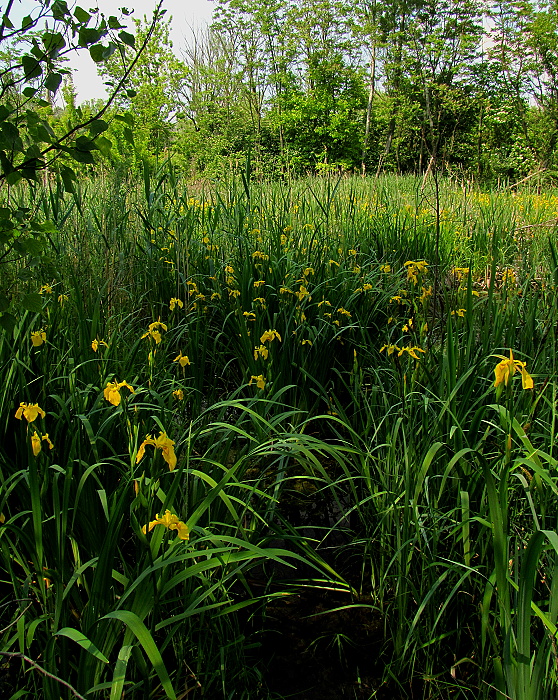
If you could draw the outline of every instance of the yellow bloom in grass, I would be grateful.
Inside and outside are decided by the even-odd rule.
[[[171,513],[170,510],[166,510],[164,516],[156,515],[156,519],[150,522],[148,526],[143,526],[142,530],[143,534],[146,534],[152,530],[156,525],[162,525],[170,530],[176,530],[178,539],[185,541],[189,540],[189,530],[186,524],[179,520],[177,516]]]
[[[388,356],[392,355],[395,351],[399,351],[400,348],[398,346],[391,344],[384,344],[380,350],[380,352],[383,352],[384,350],[388,350],[387,351]]]
[[[40,453],[41,449],[41,441],[37,431],[34,431],[33,435],[31,437],[32,450],[35,457]]]
[[[420,297],[419,298],[419,302],[423,303],[426,302],[427,298],[431,296],[432,296],[432,286],[429,286],[429,288],[421,287],[422,291],[422,293]]]
[[[256,319],[256,314],[252,312],[245,311],[244,313],[243,311],[243,316],[245,316],[247,321],[255,321]]]
[[[286,245],[287,241],[288,240],[286,235],[285,234],[281,234],[280,241],[282,246]]]
[[[348,255],[356,256],[357,255],[357,251],[354,249],[349,249],[348,251]]]
[[[262,286],[265,286],[266,283],[265,280],[258,280],[253,283],[254,288],[258,288]]]
[[[312,267],[308,267],[303,270],[303,276],[306,277],[311,276],[309,275],[314,275],[315,273],[314,269]]]
[[[352,316],[350,312],[342,307],[340,307],[336,312],[349,318],[353,317]]]
[[[468,275],[469,271],[469,267],[455,267],[452,269],[452,273],[456,276],[459,281],[466,275]]]
[[[415,359],[419,360],[420,358],[416,353],[418,352],[425,353],[425,350],[417,346],[407,346],[399,349],[398,354],[399,357],[405,352]]]
[[[331,259],[328,261],[329,265],[334,265],[338,267],[340,266],[339,262],[336,261],[332,259]]]
[[[182,354],[181,350],[178,355],[174,358],[173,362],[177,362],[181,365],[180,366],[184,368],[186,365],[190,365],[191,363],[188,356]]]
[[[234,297],[239,297],[241,293],[240,290],[236,289],[229,289],[229,296]]]
[[[32,450],[35,457],[40,453],[42,448],[41,441],[47,442],[49,449],[53,450],[54,446],[50,439],[48,433],[40,437],[37,431],[34,431],[33,435],[31,436]]]
[[[251,385],[255,382],[258,388],[262,390],[265,388],[265,384],[266,380],[262,374],[256,376],[252,375],[250,381],[249,380],[249,385]]]
[[[413,320],[411,317],[406,324],[402,327],[402,331],[404,332],[408,332],[412,329],[413,325]]]
[[[418,274],[426,271],[428,264],[426,261],[422,260],[423,261],[408,261],[404,263],[404,267],[407,267],[407,279],[411,281],[416,285],[418,282]]]
[[[121,382],[115,382],[108,382],[104,390],[104,396],[107,401],[113,405],[118,406],[121,402],[120,388],[125,387],[132,393],[135,393],[134,389],[125,381]]]
[[[96,338],[92,341],[91,346],[94,352],[97,352],[99,347],[103,346],[108,348],[108,345],[104,340],[100,340]]]
[[[167,462],[170,471],[173,471],[177,463],[177,458],[174,451],[174,446],[175,442],[169,438],[165,432],[161,432],[157,438],[148,435],[145,440],[141,443],[136,456],[136,463],[139,463],[145,454],[145,448],[147,445],[151,445],[156,449],[161,449],[163,458]]]
[[[66,294],[60,294],[57,298],[58,303],[62,306],[69,300],[69,296]]]
[[[215,300],[220,300],[221,298],[221,294],[217,292],[213,292],[215,293],[212,293],[210,298],[212,301]]]
[[[234,274],[235,270],[234,269],[231,265],[227,265],[225,268],[225,273],[229,275],[230,275]]]
[[[287,287],[283,286],[281,288],[280,286],[279,293],[282,294],[290,294],[294,293]]]
[[[391,272],[391,266],[388,264],[384,264],[380,266],[380,271],[384,273],[388,273]]]
[[[178,400],[181,401],[184,399],[184,394],[182,389],[177,389],[172,392],[174,397]]]
[[[45,284],[41,286],[39,290],[39,294],[52,294],[53,292],[52,286],[49,284]]]
[[[251,254],[254,260],[259,259],[263,261],[265,261],[269,260],[269,255],[266,254],[258,250]]]
[[[23,416],[29,423],[34,422],[38,416],[45,419],[45,411],[38,406],[38,404],[27,404],[21,401],[20,405],[15,414],[15,418],[21,420]]]
[[[510,354],[509,358],[499,355],[494,356],[502,359],[494,369],[495,375],[494,387],[498,387],[502,383],[507,386],[511,377],[512,377],[518,369],[522,376],[522,385],[523,389],[531,389],[535,386],[532,378],[526,370],[526,363],[519,360],[514,359],[512,350],[510,348]]]
[[[171,312],[172,311],[177,307],[182,309],[184,305],[182,300],[178,298],[171,298],[169,302],[169,306]]]
[[[31,342],[34,347],[38,347],[42,345],[42,344],[46,342],[46,332],[42,329],[39,331],[35,331],[31,332]]]
[[[269,352],[267,347],[264,345],[259,345],[261,346],[256,346],[254,349],[254,359],[257,361],[259,357],[262,357],[262,359],[267,360]]]
[[[301,345],[308,345],[312,346],[313,344],[311,340],[307,339],[303,339],[301,342]]]
[[[268,342],[272,342],[276,337],[280,343],[282,339],[280,335],[275,329],[272,330],[268,330],[263,333],[260,339],[261,344]]]
[[[302,285],[301,285],[298,292],[294,292],[295,296],[297,297],[299,301],[301,301],[307,296],[309,296],[309,292],[308,292],[306,287]]]
[[[154,342],[157,344],[161,343],[162,337],[160,331],[161,330],[167,331],[167,325],[163,323],[159,320],[148,325],[148,331],[141,336],[142,339],[149,337],[156,341]]]
[[[466,309],[456,309],[458,310],[453,310],[451,311],[451,315],[455,315],[459,317],[464,317],[466,312]]]

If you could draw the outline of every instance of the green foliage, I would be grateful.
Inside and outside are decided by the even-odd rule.
[[[144,33],[144,40],[109,100],[98,110],[85,115],[81,109],[75,109],[62,129],[55,132],[51,123],[52,101],[69,71],[62,63],[71,52],[87,48],[95,63],[102,63],[118,50],[135,45],[135,38],[126,31],[121,19],[129,12],[123,9],[120,17],[91,13],[78,6],[69,9],[67,3],[60,0],[53,2],[37,0],[31,15],[25,17],[17,27],[10,18],[12,3],[8,5],[0,26],[0,46],[4,63],[0,83],[2,102],[0,109],[0,185],[2,196],[0,215],[0,264],[5,268],[15,261],[26,261],[19,274],[21,279],[33,279],[33,269],[39,265],[47,243],[54,232],[53,224],[37,215],[33,206],[21,206],[21,198],[32,204],[33,197],[26,196],[26,190],[33,192],[41,177],[48,178],[51,170],[59,172],[67,192],[74,191],[76,180],[76,163],[83,166],[95,164],[95,151],[108,157],[113,143],[102,134],[108,130],[108,123],[102,118],[147,44],[160,16],[160,5],[156,8],[152,24]],[[13,330],[15,318],[10,309],[14,281],[5,275],[0,290],[1,324],[5,330]],[[36,304],[23,297],[23,309],[34,311]]]

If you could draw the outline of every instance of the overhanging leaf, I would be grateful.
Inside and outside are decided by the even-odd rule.
[[[66,627],[55,633],[58,635],[67,637],[75,642],[85,650],[104,663],[109,663],[109,661],[95,645],[81,632],[73,628]]]

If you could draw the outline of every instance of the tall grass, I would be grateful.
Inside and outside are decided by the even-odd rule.
[[[443,182],[440,241],[436,241],[436,207],[428,183],[411,179],[324,180],[255,184],[247,171],[227,183],[186,185],[167,164],[137,184],[106,175],[92,177],[69,197],[55,181],[25,202],[55,223],[48,256],[32,274],[20,274],[21,289],[43,292],[43,312],[21,314],[12,335],[0,337],[0,417],[2,624],[5,687],[50,698],[179,696],[244,697],[266,696],[264,665],[247,663],[256,611],[270,599],[305,585],[343,590],[349,605],[371,604],[384,619],[383,681],[393,697],[536,698],[556,697],[557,551],[556,494],[556,313],[554,300],[558,267],[554,231],[547,225],[558,204],[555,195],[480,191]],[[511,351],[534,378],[534,389],[522,389],[517,361],[507,383],[494,387],[494,369]],[[14,417],[21,402],[44,409],[32,422]],[[107,401],[109,382],[118,385],[120,401]],[[174,530],[153,523],[168,511]],[[47,341],[34,347],[31,333],[44,332]]]

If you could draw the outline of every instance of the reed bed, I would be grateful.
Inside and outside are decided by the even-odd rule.
[[[0,335],[0,527],[2,688],[5,697],[86,698],[154,697],[272,698],[258,641],[268,603],[309,590],[335,590],[346,609],[365,609],[383,624],[382,645],[366,664],[378,682],[368,687],[355,667],[352,697],[549,699],[557,696],[558,558],[556,416],[557,246],[558,196],[549,192],[484,191],[466,183],[442,182],[439,201],[430,181],[401,178],[252,182],[249,169],[222,183],[180,182],[169,163],[137,180],[94,174],[69,195],[56,180],[21,195],[23,204],[54,223],[46,255],[27,269],[19,262],[4,270],[13,292],[41,292],[41,313],[19,312],[13,333]],[[350,638],[344,658],[350,667]]]

